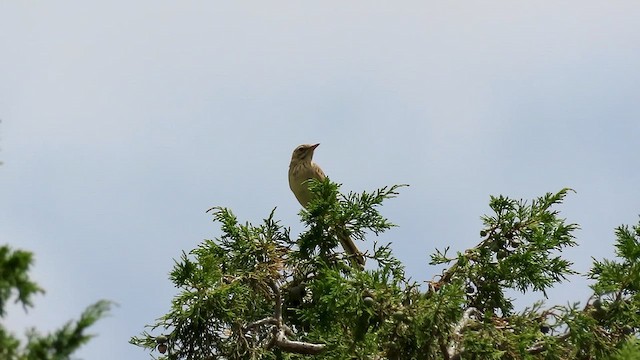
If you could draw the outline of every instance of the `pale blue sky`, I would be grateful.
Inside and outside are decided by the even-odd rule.
[[[7,322],[17,332],[30,325],[47,331],[78,315],[85,306],[105,297],[121,304],[92,330],[99,335],[77,355],[85,359],[148,359],[148,354],[126,342],[167,311],[174,291],[167,278],[175,257],[220,232],[204,210],[216,205],[231,207],[241,220],[257,222],[277,206],[276,217],[298,234],[298,205],[288,188],[286,176],[291,150],[300,143],[320,142],[315,159],[344,190],[361,191],[398,183],[411,184],[382,209],[399,226],[377,240],[393,242],[393,248],[415,280],[429,280],[441,269],[427,266],[428,255],[435,247],[461,250],[475,245],[490,194],[529,198],[570,186],[577,190],[559,209],[570,222],[579,222],[578,247],[565,252],[580,271],[587,271],[593,257],[612,256],[615,225],[636,223],[640,212],[640,66],[640,3],[635,1],[489,2],[267,2],[169,1],[51,2],[3,1],[0,5],[0,151],[0,242],[35,252],[34,278],[48,291],[27,314],[15,308]],[[586,300],[588,282],[578,277],[551,292],[552,304]]]

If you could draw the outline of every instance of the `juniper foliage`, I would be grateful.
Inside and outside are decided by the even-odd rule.
[[[42,334],[34,328],[28,329],[26,333],[26,341],[22,341],[13,333],[0,324],[0,359],[7,360],[62,360],[71,359],[71,355],[95,336],[87,333],[88,329],[100,319],[107,315],[113,303],[105,300],[101,300],[86,308],[77,321],[70,321],[59,329],[47,334]],[[33,253],[22,250],[14,250],[6,245],[0,247],[0,319],[6,315],[6,306],[8,301],[15,297],[15,302],[21,304],[25,310],[33,306],[33,296],[44,293],[43,289],[29,277],[29,270],[33,263]]]
[[[375,243],[373,251],[365,254],[368,260],[366,271],[353,267],[341,250],[336,231],[345,232],[356,240],[381,233],[395,226],[380,214],[380,207],[385,200],[395,197],[402,186],[387,187],[371,192],[340,194],[338,185],[327,180],[310,184],[317,197],[300,214],[306,230],[295,239],[275,218],[275,210],[260,224],[241,223],[228,208],[210,208],[213,220],[221,224],[221,235],[180,256],[170,274],[170,279],[179,290],[167,313],[129,342],[150,350],[153,357],[165,359],[299,359],[312,356],[317,359],[583,359],[620,358],[638,353],[637,337],[640,326],[640,225],[630,228],[622,226],[616,230],[617,260],[595,260],[590,276],[594,295],[583,303],[545,307],[544,302],[537,302],[517,313],[508,292],[546,291],[576,273],[562,256],[562,249],[576,245],[574,233],[579,227],[561,218],[557,209],[571,190],[565,189],[528,201],[516,200],[503,196],[491,197],[489,205],[493,213],[482,217],[481,241],[474,247],[451,256],[448,249],[438,250],[431,256],[431,265],[442,268],[442,273],[430,280],[419,283],[408,278],[400,261],[393,256],[390,246]]]

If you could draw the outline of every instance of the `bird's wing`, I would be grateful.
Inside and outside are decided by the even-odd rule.
[[[326,177],[325,173],[323,171],[316,163],[312,163],[312,167],[313,173],[314,178],[320,181],[324,180]]]

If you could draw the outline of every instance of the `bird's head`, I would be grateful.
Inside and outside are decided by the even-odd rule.
[[[317,143],[318,144],[304,144],[300,145],[293,151],[292,156],[292,162],[297,161],[311,161],[313,156],[314,150],[321,144]]]

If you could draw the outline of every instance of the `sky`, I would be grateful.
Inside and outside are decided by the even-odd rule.
[[[90,330],[98,336],[76,354],[81,359],[150,359],[148,352],[127,343],[167,311],[176,290],[167,278],[176,258],[221,233],[206,210],[214,206],[229,206],[241,221],[259,222],[276,206],[276,217],[296,235],[303,229],[297,218],[300,207],[288,188],[287,171],[292,150],[299,144],[320,142],[314,158],[344,192],[371,190],[391,184],[410,184],[380,210],[398,227],[358,245],[371,250],[373,241],[389,243],[414,281],[432,280],[443,268],[427,265],[435,248],[462,251],[477,244],[490,194],[529,199],[567,187],[575,189],[558,208],[569,223],[579,223],[578,246],[562,252],[583,275],[593,260],[614,257],[614,228],[622,224],[637,224],[640,211],[640,21],[640,4],[636,1],[409,1],[399,2],[345,1],[301,2],[152,1],[66,2],[0,1],[0,233],[0,243],[35,252],[32,276],[47,291],[27,313],[16,305],[4,323],[18,334],[31,325],[48,332],[77,317],[85,307],[103,298],[120,305]],[[586,300],[590,294],[585,276],[576,276],[549,292],[549,305]],[[517,295],[519,308],[543,297],[539,294]]]

